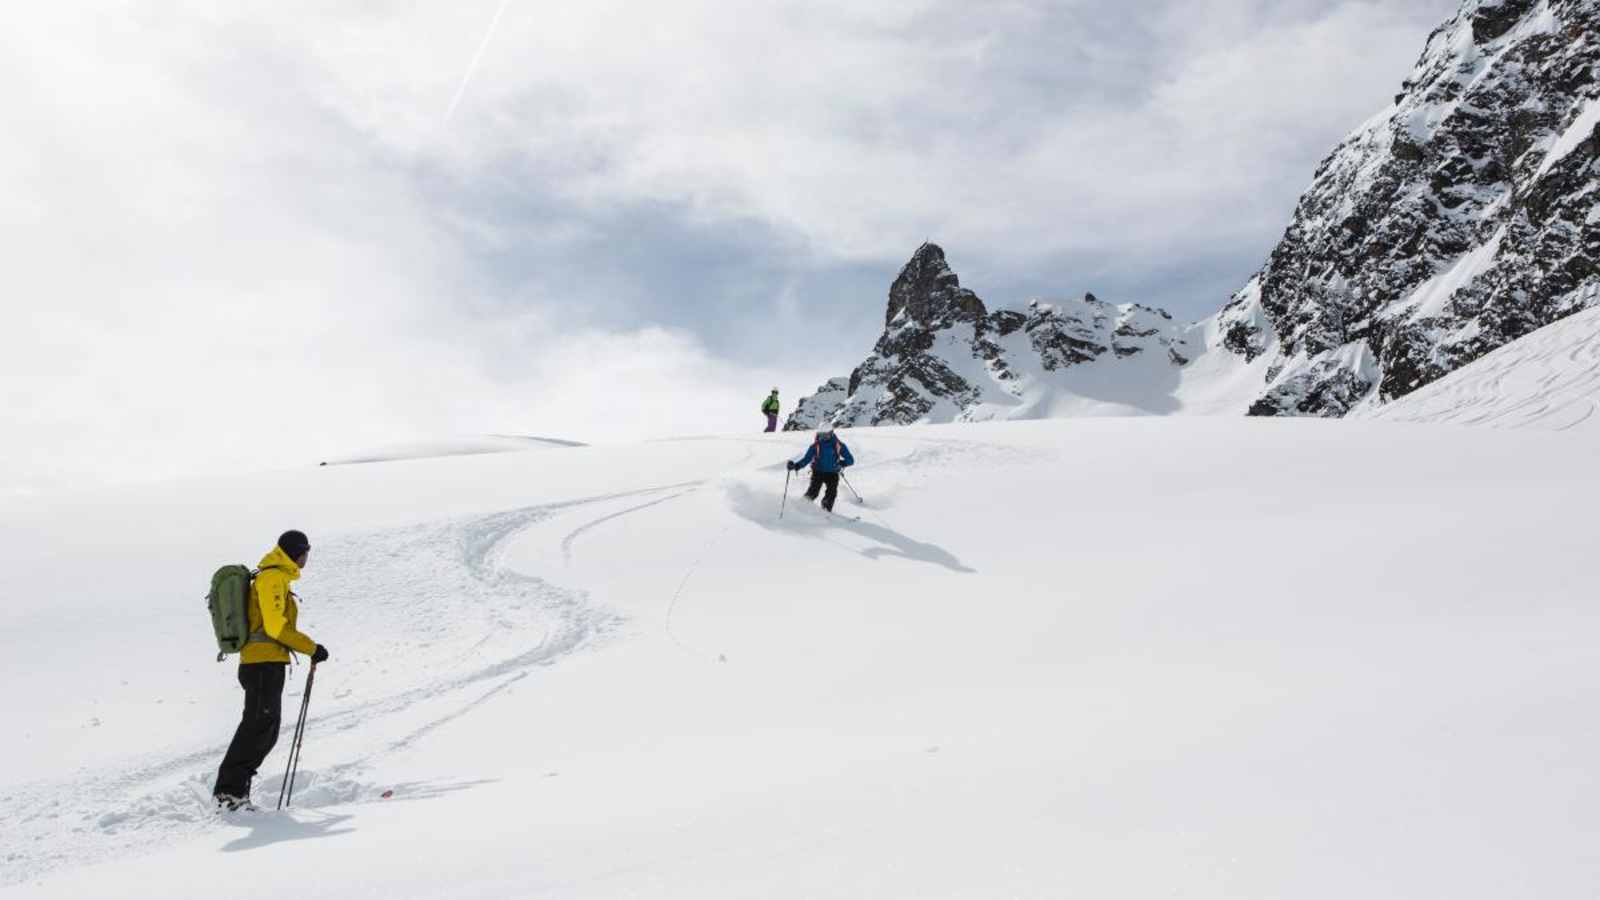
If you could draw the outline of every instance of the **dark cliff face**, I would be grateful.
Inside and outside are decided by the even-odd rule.
[[[1220,313],[1221,346],[1248,359],[1276,354],[1252,414],[1338,416],[1363,403],[1375,406],[1401,396],[1525,334],[1594,303],[1600,244],[1596,203],[1600,45],[1600,4],[1590,0],[1468,0],[1454,18],[1436,31],[1394,106],[1347,139],[1323,164],[1263,271]]]
[[[988,315],[984,305],[975,293],[960,286],[959,279],[949,266],[942,248],[932,243],[924,243],[903,268],[890,288],[885,324],[889,328],[903,315],[922,329],[936,330],[950,327],[960,322],[975,323]]]

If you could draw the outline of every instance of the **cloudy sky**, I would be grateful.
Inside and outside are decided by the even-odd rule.
[[[1317,163],[1343,135],[1386,104],[1455,0],[650,0],[439,0],[65,1],[10,10],[0,41],[0,97],[8,122],[0,150],[0,220],[7,341],[0,357],[0,495],[120,480],[291,466],[391,442],[462,434],[517,433],[606,441],[752,427],[763,392],[775,382],[793,399],[860,360],[877,335],[889,280],[923,239],[941,242],[964,281],[993,305],[1094,290],[1103,300],[1152,302],[1188,319],[1210,314],[1264,261]]]

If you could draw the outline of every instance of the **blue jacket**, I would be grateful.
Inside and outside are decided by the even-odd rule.
[[[854,464],[854,459],[848,447],[835,435],[831,440],[825,441],[816,438],[803,457],[795,462],[796,468],[802,468],[813,464],[817,470],[823,473],[833,473]]]

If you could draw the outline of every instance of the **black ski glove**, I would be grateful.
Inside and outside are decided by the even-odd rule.
[[[324,662],[329,659],[330,654],[326,648],[322,645],[318,644],[310,658],[312,663],[316,664]]]
[[[795,471],[800,467],[792,461],[788,461],[786,465],[789,471]]]

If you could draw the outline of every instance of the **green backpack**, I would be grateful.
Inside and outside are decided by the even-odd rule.
[[[217,570],[212,579],[207,601],[219,650],[216,661],[221,662],[227,655],[239,653],[251,640],[248,612],[251,593],[251,584],[256,571],[242,565],[227,565]]]

